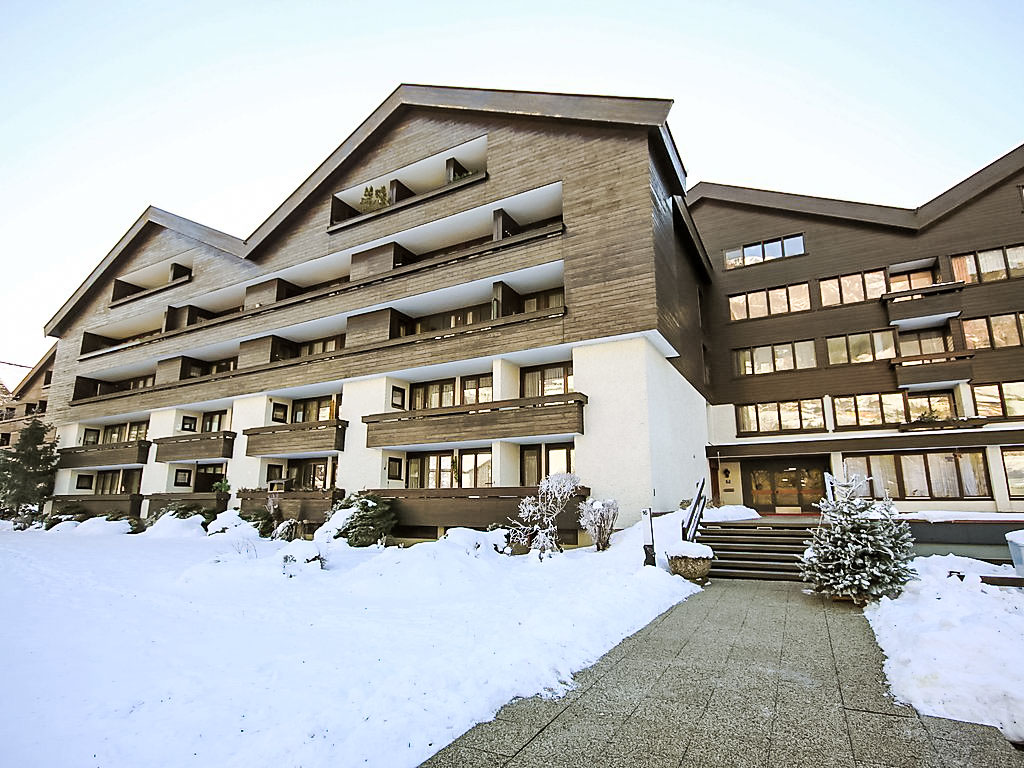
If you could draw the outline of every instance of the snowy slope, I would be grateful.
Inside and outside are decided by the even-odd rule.
[[[37,531],[0,531],[0,680],[0,757],[7,766],[336,766],[414,766],[477,722],[489,719],[509,698],[563,690],[573,675],[667,608],[698,590],[661,569],[643,568],[640,533],[631,528],[616,535],[609,551],[578,550],[539,563],[535,557],[508,558],[475,546],[475,535],[403,549],[351,549],[342,544],[319,545],[329,570],[301,564],[313,543],[287,545],[297,563],[284,565],[281,544],[230,533],[207,537],[132,535],[81,536]],[[656,520],[659,545],[677,538],[681,512]]]

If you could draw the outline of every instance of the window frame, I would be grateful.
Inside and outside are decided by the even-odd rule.
[[[758,241],[750,242],[741,245],[723,249],[723,268],[728,271],[801,256],[808,254],[805,232],[798,232]],[[800,237],[800,252],[788,253],[786,243]],[[767,258],[766,245],[773,245],[778,242],[780,255]],[[757,259],[753,259],[753,253],[751,252],[752,260],[747,262],[748,249],[757,249],[759,255]],[[739,253],[739,259],[740,263],[730,266],[730,254]]]
[[[889,282],[887,272],[884,267],[845,273],[824,278],[818,278],[818,295],[821,309],[827,309],[839,306],[861,304],[872,301],[876,301],[889,292]],[[882,292],[877,295],[870,295],[868,275],[881,275]],[[823,292],[823,288],[826,283],[834,283],[838,301],[832,302],[826,302]],[[847,299],[847,283],[855,280],[859,288],[861,298],[855,298]]]
[[[893,458],[898,494],[890,497],[894,500],[907,501],[923,500],[928,501],[956,501],[985,500],[994,499],[991,473],[984,448],[959,450],[950,448],[946,449],[914,450],[906,451],[842,452],[842,460],[845,471],[847,457],[867,459],[868,477],[872,477],[877,474],[871,467],[871,456],[888,456]],[[936,496],[932,480],[932,469],[928,459],[929,455],[953,455],[959,494],[955,496]],[[964,494],[964,483],[960,457],[965,454],[978,454],[982,457],[987,495],[976,495],[968,496]],[[928,496],[907,496],[902,460],[905,456],[921,457],[928,489]],[[879,498],[869,483],[866,494],[857,494],[863,498]]]
[[[536,366],[524,367],[520,369],[520,398],[555,396],[573,393],[574,391],[573,365],[571,360],[554,362]],[[545,395],[546,382],[545,371],[562,367],[561,375],[563,382],[563,392]],[[534,373],[540,373],[539,390],[539,395],[526,395],[526,382],[527,376]]]
[[[1010,415],[1007,408],[1006,403],[1005,385],[1015,384],[1024,388],[1024,380],[1019,381],[1005,381],[981,383],[971,383],[971,393],[975,408],[975,412],[979,417],[988,419],[1013,421],[1024,420],[1024,412],[1020,415]],[[981,410],[978,405],[977,394],[977,389],[982,387],[997,387],[998,392],[1001,415],[997,416],[981,416]]]
[[[187,487],[191,488],[193,473],[191,469],[180,468],[175,470],[173,483],[175,488]]]
[[[196,433],[198,432],[199,418],[196,416],[183,415],[181,421],[180,430],[184,432]]]
[[[732,349],[734,378],[741,378],[749,376],[760,376],[781,373],[791,373],[818,369],[817,349],[814,339],[799,339],[797,340],[763,344],[751,347]],[[797,344],[809,344],[814,357],[814,363],[810,366],[798,366],[800,357],[797,352]],[[764,371],[757,371],[757,350],[768,350],[768,356],[767,360],[771,365],[772,370]],[[792,367],[786,368],[778,368],[779,355],[776,348],[789,348],[789,358],[792,363]],[[750,372],[744,371],[743,357],[745,354],[749,356]]]
[[[86,490],[91,491],[94,489],[95,479],[95,475],[91,474],[78,474],[76,477],[75,490]]]
[[[729,314],[730,322],[742,322],[748,320],[755,320],[791,314],[797,314],[812,311],[810,296],[810,285],[808,281],[796,283],[785,284],[728,296]],[[765,314],[754,316],[750,313],[750,296],[758,294],[765,294]],[[786,299],[787,310],[776,312],[772,312],[772,294],[776,291],[783,291]],[[793,303],[793,289],[801,289],[805,289],[807,306],[805,309],[792,309]],[[744,317],[733,317],[733,302],[738,299],[743,299]]]
[[[399,481],[403,479],[403,474],[402,470],[403,460],[399,457],[389,456],[386,463],[387,477],[388,480],[397,480]]]
[[[828,431],[823,397],[812,398],[800,398],[789,400],[736,404],[734,407],[735,415],[736,433],[738,437],[762,435],[809,433],[820,433]],[[797,403],[797,411],[800,417],[801,427],[797,429],[782,429],[782,403]],[[779,426],[777,430],[760,429],[761,420],[759,407],[763,406],[768,407],[774,405]],[[804,403],[817,403],[821,421],[821,427],[804,427],[805,419]],[[753,431],[741,429],[742,419],[741,411],[746,408],[751,408],[757,428]]]
[[[1006,479],[1007,489],[1008,494],[1011,499],[1020,499],[1024,498],[1024,478],[1020,487],[1020,493],[1014,494],[1010,473],[1006,463],[1006,453],[1021,454],[1022,461],[1024,461],[1024,445],[1012,445],[1010,446],[1002,446],[1000,452],[1004,475]]]
[[[872,329],[850,333],[829,336],[825,337],[826,355],[828,362],[828,367],[834,367],[848,365],[861,365],[873,363],[885,362],[898,359],[897,343],[898,339],[897,335],[891,327],[881,329]],[[851,352],[850,336],[869,336],[869,343],[872,356],[871,360],[853,361]],[[893,357],[878,357],[876,334],[890,334],[892,341]],[[842,362],[833,362],[829,347],[830,342],[840,339],[843,340],[846,356],[846,360]]]

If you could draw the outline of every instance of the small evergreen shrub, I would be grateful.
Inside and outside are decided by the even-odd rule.
[[[859,604],[885,596],[894,597],[900,594],[904,586],[915,574],[909,563],[913,556],[913,541],[908,523],[895,518],[891,499],[876,500],[858,497],[855,490],[864,479],[854,476],[850,481],[834,481],[834,501],[822,500],[819,505],[822,515],[821,525],[816,529],[800,562],[801,577],[812,584],[814,591],[835,597],[848,597]]]
[[[301,536],[301,525],[299,521],[294,519],[285,519],[272,531],[270,538],[276,540],[293,541]]]
[[[388,189],[384,184],[376,188],[370,186],[365,187],[362,197],[358,205],[359,212],[367,213],[385,208],[390,204]]]
[[[245,521],[257,526],[260,538],[269,538],[282,520],[265,508],[260,508],[254,511],[240,511],[239,516]]]
[[[364,547],[384,542],[398,522],[397,513],[392,510],[391,500],[365,491],[361,491],[347,496],[334,511],[348,508],[352,510],[350,515],[344,526],[340,531],[340,536],[346,539],[351,547]]]
[[[215,518],[217,514],[214,510],[209,509],[198,503],[178,501],[170,501],[161,508],[155,511],[151,509],[144,522],[145,528],[151,528],[163,515],[170,515],[179,519],[185,519],[200,514],[204,519],[202,525],[204,531]]]
[[[139,518],[128,514],[124,512],[112,511],[102,515],[109,521],[119,521],[123,520],[128,521],[131,527],[129,533],[134,534],[141,533],[145,531],[147,527],[146,523]]]
[[[595,544],[597,551],[607,550],[610,546],[610,540],[619,512],[618,502],[613,499],[604,500],[588,499],[579,505],[579,520],[581,528],[588,533]]]

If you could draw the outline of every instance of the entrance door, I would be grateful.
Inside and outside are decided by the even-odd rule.
[[[741,465],[743,478],[744,502],[762,514],[797,514],[817,511],[812,505],[820,501],[825,494],[824,474],[827,470],[827,457],[801,457],[797,459],[759,459],[743,460]]]

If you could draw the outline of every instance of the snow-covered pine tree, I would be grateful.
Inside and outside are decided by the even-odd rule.
[[[813,585],[814,591],[836,597],[849,597],[859,604],[885,596],[896,597],[914,574],[911,566],[913,541],[908,523],[895,518],[891,499],[876,500],[857,496],[857,487],[867,481],[855,475],[847,481],[834,480],[834,500],[823,499],[818,505],[823,516],[800,562],[802,578]]]
[[[34,417],[27,426],[21,430],[18,441],[10,451],[0,451],[0,509],[7,516],[16,516],[20,527],[26,527],[42,518],[42,505],[52,494],[57,461],[56,440],[46,440],[47,426]]]

